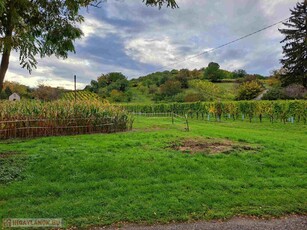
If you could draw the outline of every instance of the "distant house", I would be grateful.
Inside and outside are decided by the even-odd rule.
[[[17,93],[13,93],[13,94],[9,96],[9,101],[20,101],[20,97]]]

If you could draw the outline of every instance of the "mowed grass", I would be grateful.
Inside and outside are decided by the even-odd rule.
[[[183,121],[176,120],[175,125],[171,124],[170,118],[145,118],[137,117],[135,121],[135,130],[127,133],[87,135],[43,138],[23,141],[0,142],[0,153],[3,161],[23,158],[24,165],[17,160],[18,170],[8,170],[9,164],[2,164],[2,174],[13,174],[11,180],[3,180],[0,184],[0,218],[63,218],[66,226],[75,226],[79,228],[123,222],[152,223],[158,222],[183,221],[202,219],[218,219],[229,218],[236,215],[275,216],[287,215],[291,213],[306,214],[307,208],[307,141],[306,125],[299,124],[231,122],[222,122],[190,121],[190,132],[185,132]],[[196,137],[226,138],[230,140],[261,146],[257,152],[240,151],[229,154],[187,154],[168,148],[169,144],[183,139]],[[4,152],[15,153],[11,158],[4,157]]]

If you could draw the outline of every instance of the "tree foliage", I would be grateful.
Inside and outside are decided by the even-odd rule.
[[[181,88],[187,89],[189,87],[188,85],[188,81],[190,78],[190,71],[187,69],[181,69],[175,77],[175,79],[179,81],[181,84]]]
[[[219,64],[214,62],[210,62],[208,65],[208,66],[204,71],[204,78],[207,79],[208,79],[213,82],[217,82],[223,78],[223,73],[220,69],[220,65]]]
[[[236,70],[232,72],[232,76],[234,79],[239,78],[244,78],[247,74],[247,72],[243,69],[240,69]]]
[[[166,82],[162,85],[161,85],[160,89],[160,93],[165,96],[173,96],[178,93],[181,92],[181,82],[177,80],[169,80]]]
[[[35,88],[35,90],[32,95],[33,95],[33,97],[39,100],[46,101],[51,101],[59,99],[64,91],[64,89],[60,88],[54,88],[50,86],[46,86],[41,84],[41,86],[40,84],[36,90]]]
[[[146,5],[154,6],[158,6],[160,8],[165,4],[168,6],[166,7],[177,8],[178,8],[178,6],[175,0],[144,0],[142,1],[146,3]]]
[[[307,87],[307,0],[303,0],[302,2],[298,2],[294,8],[291,12],[291,16],[287,22],[283,23],[287,28],[278,30],[286,37],[280,42],[285,44],[283,47],[283,52],[284,56],[281,62],[285,71],[281,78],[283,86],[286,86],[295,83],[301,84]]]
[[[98,94],[100,97],[109,99],[116,102],[128,101],[130,100],[132,96],[131,95],[128,91],[129,87],[129,82],[126,77],[122,73],[118,72],[112,72],[107,74],[103,74],[96,79],[98,80],[92,80],[90,84],[85,87],[85,90],[93,92]]]

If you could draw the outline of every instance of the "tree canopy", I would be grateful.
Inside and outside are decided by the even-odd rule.
[[[283,51],[284,57],[280,60],[286,73],[281,76],[281,79],[283,86],[286,86],[293,83],[298,83],[303,85],[307,88],[307,0],[303,0],[302,2],[298,2],[294,8],[291,12],[291,16],[287,22],[283,23],[288,28],[284,29],[279,29],[280,32],[286,36],[281,42],[286,44],[283,47]]]
[[[3,87],[3,82],[8,68],[11,51],[15,49],[19,54],[20,65],[30,71],[37,65],[36,56],[42,57],[54,55],[57,57],[67,58],[69,52],[75,52],[74,41],[82,36],[82,32],[78,25],[84,21],[84,17],[79,13],[82,8],[92,6],[99,6],[100,0],[11,0],[0,0],[0,52],[2,55],[0,67],[0,91]],[[164,5],[168,7],[174,8],[178,7],[175,0],[142,0],[147,6],[156,6],[160,8]]]
[[[208,65],[208,66],[204,71],[204,78],[208,79],[213,82],[216,82],[223,78],[223,73],[220,69],[220,65],[219,64],[214,62],[210,62]]]

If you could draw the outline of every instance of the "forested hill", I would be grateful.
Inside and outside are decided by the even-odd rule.
[[[166,101],[183,102],[204,101],[217,100],[215,99],[232,100],[238,98],[235,94],[238,85],[245,81],[257,81],[255,95],[249,95],[250,99],[262,91],[263,86],[260,80],[265,78],[260,75],[253,75],[247,74],[245,70],[237,70],[233,72],[221,69],[217,63],[212,62],[205,68],[190,70],[186,69],[157,72],[153,73],[134,79],[128,80],[123,74],[115,72],[101,75],[96,80],[92,80],[90,84],[85,87],[86,90],[96,93],[100,96],[113,102],[153,102]]]

